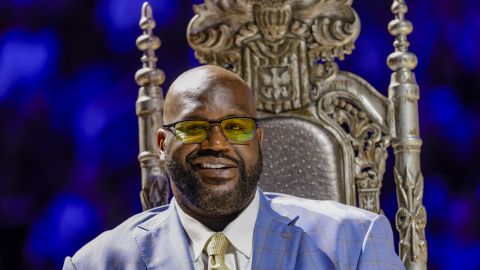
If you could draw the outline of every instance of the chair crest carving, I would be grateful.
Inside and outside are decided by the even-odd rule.
[[[277,113],[298,109],[306,106],[319,98],[317,86],[320,82],[334,78],[339,71],[335,59],[344,59],[345,55],[351,53],[360,31],[360,20],[351,6],[351,1],[341,0],[316,0],[308,1],[280,0],[258,0],[218,1],[208,0],[203,4],[194,6],[194,10],[197,15],[191,20],[187,32],[187,39],[200,62],[214,64],[229,68],[245,79],[256,92],[258,110]]]

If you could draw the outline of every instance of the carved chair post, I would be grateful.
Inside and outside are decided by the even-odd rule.
[[[409,44],[407,37],[413,30],[412,23],[404,18],[407,8],[404,0],[394,0],[391,8],[396,18],[389,23],[388,30],[395,38],[394,44],[395,52],[391,53],[387,60],[389,68],[393,71],[389,91],[389,98],[393,101],[395,109],[395,128],[396,132],[393,142],[395,157],[395,166],[394,170],[395,182],[397,187],[398,211],[396,215],[396,227],[400,234],[399,253],[408,270],[427,269],[427,243],[425,237],[425,230],[427,219],[426,210],[422,202],[424,186],[420,165],[420,152],[422,143],[419,133],[418,105],[419,93],[419,88],[416,82],[415,76],[412,70],[417,66],[417,57],[408,50]]]
[[[139,159],[141,170],[142,187],[140,195],[143,210],[166,204],[168,199],[168,186],[164,171],[156,149],[156,132],[158,128],[162,126],[163,101],[162,88],[159,86],[164,83],[165,76],[162,70],[156,68],[157,59],[154,51],[160,47],[160,39],[151,33],[155,27],[155,22],[153,18],[151,6],[147,1],[142,5],[142,11],[139,26],[143,30],[143,34],[137,38],[136,43],[138,49],[143,52],[142,61],[143,67],[136,72],[135,79],[140,88],[136,104],[136,111],[139,121]]]

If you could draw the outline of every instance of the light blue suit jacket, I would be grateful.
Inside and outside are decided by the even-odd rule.
[[[330,201],[314,201],[280,194],[260,192],[260,207],[254,231],[252,269],[382,269],[405,269],[394,250],[391,227],[386,218],[364,210]],[[63,269],[193,269],[193,264],[189,249],[187,236],[184,231],[175,208],[172,203],[168,206],[159,207],[132,217],[114,229],[103,233],[78,251],[73,257],[66,257]]]

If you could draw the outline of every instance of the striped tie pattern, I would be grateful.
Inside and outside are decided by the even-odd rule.
[[[210,269],[215,270],[230,270],[225,263],[225,253],[227,248],[229,244],[228,240],[223,233],[214,233],[209,239],[206,244],[205,250],[208,256],[208,262]]]

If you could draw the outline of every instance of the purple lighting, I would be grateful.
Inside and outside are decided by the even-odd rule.
[[[48,261],[53,261],[59,268],[63,262],[64,257],[76,251],[83,243],[94,235],[99,232],[100,224],[99,214],[92,204],[83,198],[67,194],[59,194],[49,205],[44,212],[36,222],[30,233],[27,243],[26,255],[35,258],[35,266],[39,266],[46,265]]]
[[[30,88],[32,92],[55,68],[58,51],[58,46],[55,34],[50,31],[44,31],[35,33],[31,33],[20,30],[12,30],[0,36],[0,99],[6,96],[11,91],[17,87],[23,87]]]
[[[122,53],[135,48],[135,40],[139,30],[138,25],[142,1],[122,0],[102,0],[98,3],[96,16],[99,23],[108,35],[110,47],[118,53]],[[150,1],[154,11],[154,15],[158,29],[166,26],[177,17],[180,7],[178,1]]]

